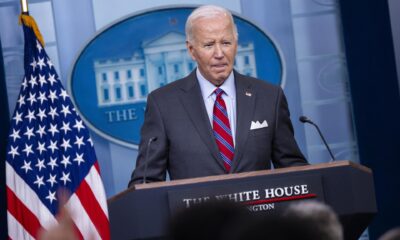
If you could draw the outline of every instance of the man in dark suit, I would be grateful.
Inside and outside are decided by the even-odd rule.
[[[271,161],[276,168],[308,164],[295,142],[286,99],[281,88],[238,73],[233,68],[237,47],[238,34],[231,13],[223,8],[215,6],[202,6],[192,12],[186,23],[187,49],[199,67],[188,76],[156,90],[148,95],[145,119],[141,132],[141,142],[136,166],[129,185],[143,182],[146,175],[146,181],[165,181],[167,170],[171,180],[259,170],[271,168]]]

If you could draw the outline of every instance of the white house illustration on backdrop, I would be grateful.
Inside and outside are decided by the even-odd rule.
[[[115,59],[95,60],[94,63],[98,104],[99,107],[125,104],[145,101],[148,93],[155,89],[188,75],[197,65],[191,58],[187,52],[185,41],[185,35],[172,31],[151,41],[146,41],[141,45],[141,49],[133,53],[133,57]],[[237,53],[235,60],[235,69],[239,72],[248,76],[257,77],[253,43],[246,43],[248,44],[238,46]]]

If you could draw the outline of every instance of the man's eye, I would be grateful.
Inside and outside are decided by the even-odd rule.
[[[210,43],[206,43],[208,44],[204,44],[204,47],[208,48],[212,46],[214,44]]]
[[[225,45],[231,45],[231,42],[227,41],[222,43]]]

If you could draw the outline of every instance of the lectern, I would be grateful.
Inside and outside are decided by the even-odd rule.
[[[295,167],[207,177],[146,184],[140,184],[116,195],[108,200],[109,215],[112,239],[163,239],[167,233],[167,227],[172,215],[180,208],[187,208],[199,203],[213,199],[227,199],[244,205],[251,211],[268,214],[272,211],[278,211],[294,201],[305,201],[309,198],[324,202],[332,207],[338,215],[344,229],[345,240],[358,239],[377,211],[372,173],[369,168],[349,161],[335,161],[335,162]]]

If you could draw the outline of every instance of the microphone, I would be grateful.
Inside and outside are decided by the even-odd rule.
[[[335,160],[335,158],[324,137],[317,124],[316,124],[307,117],[305,116],[300,116],[299,119],[300,122],[304,123],[308,123],[316,127],[316,128],[328,151],[331,157],[331,158],[330,162]]]
[[[143,184],[146,184],[147,171],[148,159],[149,152],[151,144],[157,140],[157,137],[153,137],[149,139],[147,144],[146,153],[144,161],[145,161],[144,164],[144,169],[143,180]]]

